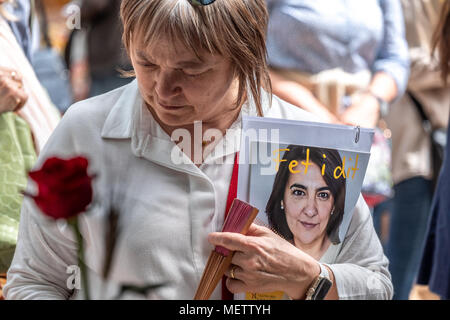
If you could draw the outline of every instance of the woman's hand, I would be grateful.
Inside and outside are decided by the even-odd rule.
[[[285,78],[273,70],[269,72],[272,85],[272,92],[277,96],[283,100],[305,110],[318,116],[324,122],[337,124],[341,124],[343,123],[318,100],[314,96],[307,88],[296,82]]]
[[[23,87],[23,83],[22,78],[18,73],[18,72],[12,69],[0,67],[0,114],[5,112],[16,111],[23,107],[27,101],[28,97]]]
[[[347,108],[340,116],[341,121],[346,124],[355,126],[358,125],[365,128],[375,128],[378,122],[380,115],[380,107],[378,101],[374,96],[369,93],[361,93],[357,95],[352,97],[352,100],[355,100],[350,107]]]
[[[373,77],[366,91],[356,95],[355,101],[352,101],[352,105],[339,117],[342,122],[351,125],[359,125],[362,127],[371,128],[375,128],[380,117],[380,106],[376,96],[381,98],[389,103],[397,96],[398,92],[397,86],[395,80],[388,74],[384,72],[377,72]]]
[[[249,292],[256,292],[260,293],[276,291],[283,291],[293,299],[300,299],[304,298],[308,289],[320,273],[320,266],[316,260],[277,235],[268,228],[252,224],[246,236],[237,233],[221,232],[211,233],[208,238],[209,242],[214,245],[219,245],[231,250],[235,251],[230,268],[226,273],[227,277],[227,287],[232,293]],[[231,277],[230,270],[233,269],[234,280]]]

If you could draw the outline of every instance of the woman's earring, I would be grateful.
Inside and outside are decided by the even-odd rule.
[[[330,215],[333,215],[334,213],[335,207],[333,207],[333,208]]]
[[[284,210],[284,204],[283,200],[281,200],[280,205],[281,210]]]

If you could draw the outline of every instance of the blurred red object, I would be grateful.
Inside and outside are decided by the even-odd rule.
[[[70,159],[62,159],[53,157],[46,160],[41,169],[29,173],[30,178],[34,180],[38,186],[38,195],[24,194],[32,198],[44,214],[54,219],[70,219],[85,211],[92,201],[93,196],[92,183],[92,177],[87,174],[88,160],[82,157],[77,157]]]
[[[374,207],[387,199],[387,197],[383,195],[377,194],[372,194],[362,193],[363,197],[370,208],[374,208]]]

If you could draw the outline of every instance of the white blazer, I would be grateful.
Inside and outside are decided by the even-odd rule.
[[[90,271],[90,291],[93,298],[114,298],[117,283],[128,283],[141,285],[162,282],[166,284],[146,298],[177,299],[192,299],[194,295],[212,247],[207,240],[208,233],[221,230],[235,152],[239,149],[221,148],[209,156],[201,166],[190,163],[175,165],[171,160],[171,153],[175,145],[154,119],[143,103],[136,81],[128,85],[103,95],[80,102],[70,108],[49,140],[38,160],[39,167],[49,155],[68,156],[83,154],[90,158],[90,171],[99,175],[94,184],[95,199],[105,207],[112,202],[121,212],[121,229],[109,282],[103,290],[100,284],[104,253],[104,213],[96,206],[81,220],[81,229],[86,241],[86,263]],[[72,266],[77,264],[75,243],[70,229],[64,223],[50,224],[29,200],[24,199],[17,248],[4,291],[6,299],[61,299],[76,298],[71,282]],[[363,200],[357,204],[348,234],[353,250],[360,239],[366,248],[356,253],[352,250],[349,262],[355,264],[352,269],[342,268],[342,264],[331,265],[341,298],[351,298],[353,294],[364,298],[385,298],[391,295],[392,287],[385,257],[372,225],[368,209]],[[265,94],[263,104],[264,114],[269,117],[303,120],[316,120],[312,115],[273,96],[271,107]],[[377,266],[376,272],[384,285],[381,292],[375,293],[368,289],[365,280],[374,273],[368,264]],[[241,114],[256,115],[256,105],[251,101],[244,105]],[[221,299],[220,284],[211,299]],[[221,157],[229,164],[215,164],[214,160]],[[241,115],[232,126],[241,126]],[[362,276],[354,279],[354,269]],[[30,192],[34,186],[29,184]]]

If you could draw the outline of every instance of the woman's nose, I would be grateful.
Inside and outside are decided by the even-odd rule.
[[[308,198],[307,203],[303,211],[308,217],[312,217],[316,215],[317,214],[317,210],[314,199],[309,199]]]
[[[181,88],[178,84],[177,78],[176,71],[166,71],[160,70],[156,76],[155,80],[156,84],[155,85],[155,89],[157,94],[160,99],[166,102],[170,102],[170,98],[171,98],[177,95],[181,92]]]

